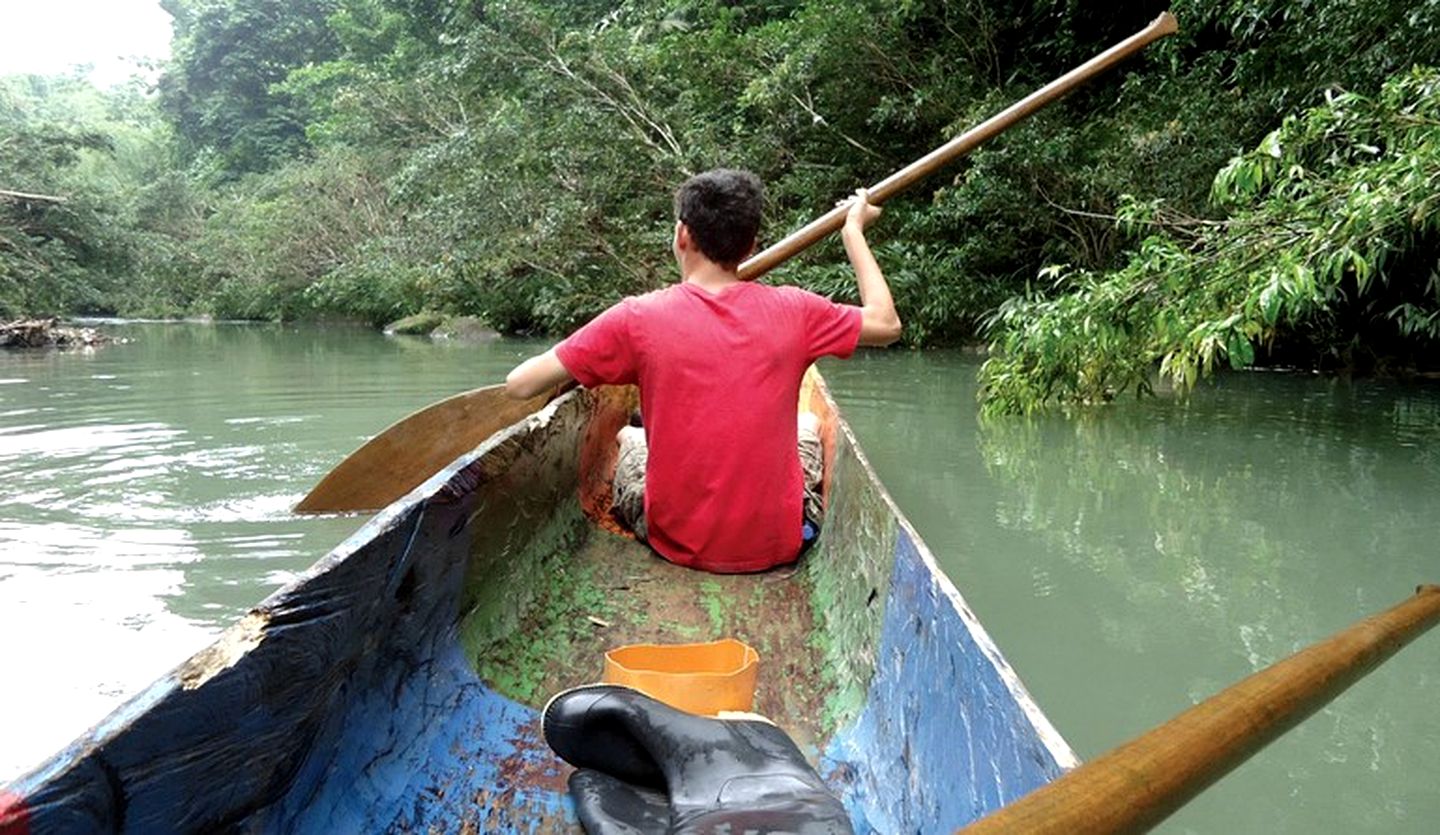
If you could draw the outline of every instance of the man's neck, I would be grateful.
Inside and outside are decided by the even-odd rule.
[[[740,282],[737,271],[733,269],[728,269],[712,261],[705,259],[693,264],[686,264],[683,273],[683,282],[692,283],[707,291],[716,292]]]

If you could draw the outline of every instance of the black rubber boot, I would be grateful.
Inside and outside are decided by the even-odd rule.
[[[546,740],[559,756],[584,771],[572,778],[571,789],[587,832],[670,833],[674,835],[708,835],[712,833],[795,833],[799,835],[849,835],[853,832],[842,804],[828,790],[786,733],[764,721],[711,719],[682,712],[627,687],[593,685],[561,693],[546,708],[542,724]],[[668,803],[668,828],[658,829],[656,795],[643,789],[661,788]]]
[[[551,699],[543,711],[542,728],[546,741],[559,757],[580,769],[591,769],[613,776],[624,782],[648,788],[665,789],[665,779],[656,760],[631,728],[627,717],[632,711],[627,700],[618,696],[628,693],[647,698],[633,689],[607,685],[587,685],[565,691]]]
[[[581,769],[574,772],[569,779],[569,790],[576,804],[580,821],[587,835],[667,835],[670,831],[671,814],[668,798],[662,791],[638,788],[600,771]]]

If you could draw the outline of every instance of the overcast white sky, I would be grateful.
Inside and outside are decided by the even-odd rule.
[[[133,56],[161,59],[169,56],[170,16],[160,8],[156,0],[0,0],[0,75],[25,72],[48,74],[65,72],[77,64],[93,64],[92,80],[103,86],[127,79],[135,70]]]

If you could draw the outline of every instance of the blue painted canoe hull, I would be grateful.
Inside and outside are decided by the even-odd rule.
[[[603,493],[594,451],[606,449],[634,393],[575,391],[490,439],[380,514],[296,581],[265,600],[216,642],[139,695],[50,761],[0,792],[0,835],[85,832],[577,832],[565,785],[568,770],[539,739],[537,706],[559,673],[554,658],[516,663],[516,638],[537,629],[537,612],[551,607],[573,621],[578,614],[546,600],[544,589],[589,540],[611,548],[586,498]],[[827,531],[793,578],[738,578],[701,589],[742,599],[806,588],[804,649],[779,649],[761,662],[778,722],[814,725],[801,742],[849,809],[858,832],[947,832],[994,810],[1076,765],[1075,756],[1038,709],[965,603],[883,489],[821,386],[811,406],[828,414]],[[778,669],[799,656],[814,672],[806,702],[784,691],[801,677]],[[633,621],[663,633],[667,614],[641,611]],[[674,568],[624,552],[613,565]]]

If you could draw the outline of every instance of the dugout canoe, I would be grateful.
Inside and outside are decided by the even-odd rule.
[[[128,702],[57,756],[0,792],[0,835],[84,832],[410,833],[579,831],[566,791],[567,771],[540,739],[539,710],[551,693],[599,678],[604,649],[626,643],[739,637],[762,653],[756,708],[790,732],[846,806],[858,832],[949,832],[1060,776],[1078,762],[875,475],[818,376],[810,375],[801,402],[823,420],[827,522],[821,542],[794,567],[754,575],[716,576],[673,567],[615,531],[607,512],[616,433],[638,400],[633,388],[576,389],[494,436],[379,514],[294,582],[267,598],[203,650]]]

